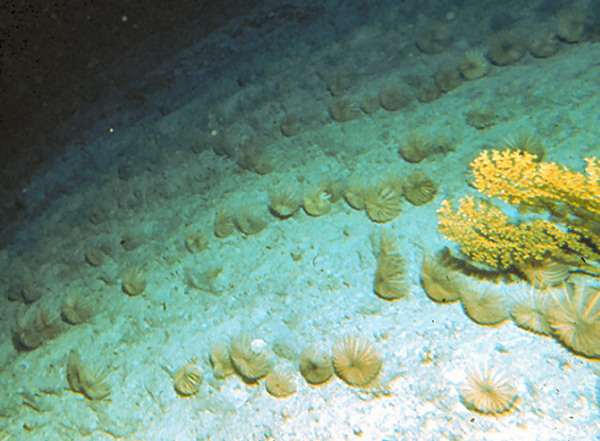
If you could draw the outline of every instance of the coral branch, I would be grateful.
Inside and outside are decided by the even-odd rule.
[[[538,219],[515,223],[499,208],[487,200],[470,197],[463,198],[455,212],[448,201],[444,201],[439,211],[439,230],[448,238],[461,244],[461,251],[472,260],[498,269],[521,268],[528,264],[557,260],[580,266],[584,261],[600,261],[600,163],[594,158],[586,159],[587,165],[584,173],[575,172],[554,163],[535,163],[536,156],[525,152],[505,150],[501,151],[484,152],[471,164],[475,178],[473,183],[475,188],[488,197],[495,198],[515,206],[524,212],[547,213],[551,215],[550,220]]]
[[[485,151],[471,164],[475,178],[473,183],[476,189],[487,196],[500,199],[527,211],[535,211],[546,210],[564,220],[593,219],[600,217],[600,162],[593,158],[586,158],[587,165],[584,173],[573,172],[563,166],[552,163],[535,163],[536,156],[525,152],[505,150],[489,152]]]

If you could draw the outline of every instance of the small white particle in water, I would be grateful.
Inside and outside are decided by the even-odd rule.
[[[251,342],[251,348],[253,352],[258,353],[262,353],[266,347],[266,342],[262,339],[256,339]]]

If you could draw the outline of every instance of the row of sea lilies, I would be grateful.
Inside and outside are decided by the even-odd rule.
[[[474,282],[464,274],[469,271],[460,261],[445,250],[434,257],[427,257],[422,264],[421,275],[422,286],[429,298],[438,303],[460,302],[466,315],[475,322],[481,325],[492,326],[501,324],[511,319],[520,328],[540,335],[552,337],[574,354],[592,359],[600,359],[600,285],[589,281],[591,276],[572,274],[577,271],[562,263],[552,262],[530,268],[524,276],[528,283],[519,283],[512,285],[506,285],[503,291],[496,285],[482,281]],[[512,292],[508,295],[504,293],[507,289]]]
[[[355,210],[364,211],[369,219],[376,223],[389,223],[400,215],[404,200],[418,206],[426,204],[434,198],[438,190],[437,186],[426,174],[416,170],[405,181],[393,175],[371,182],[355,177],[348,178],[346,182],[336,181],[325,181],[305,189],[293,184],[281,184],[270,192],[268,209],[273,217],[283,220],[291,218],[301,209],[311,217],[320,217],[331,213],[334,204],[343,199]],[[237,230],[246,235],[253,235],[262,231],[270,222],[254,208],[249,207],[235,210],[219,209],[215,216],[213,228],[216,237],[223,238],[230,236]]]
[[[229,342],[221,341],[211,349],[208,357],[214,380],[223,380],[235,374],[247,385],[258,385],[262,382],[269,395],[278,398],[288,398],[297,392],[297,371],[310,388],[324,385],[335,377],[352,387],[384,395],[388,394],[385,382],[379,378],[385,362],[375,344],[362,336],[346,335],[338,339],[331,348],[308,346],[300,355],[294,368],[277,364],[276,357],[267,348],[266,342],[259,338],[251,339],[248,334],[241,334],[232,338]],[[494,369],[484,367],[467,372],[467,379],[460,392],[460,399],[467,409],[481,414],[495,416],[506,413],[513,409],[518,397],[516,390],[507,378]],[[70,352],[67,362],[67,380],[71,390],[82,395],[90,401],[99,401],[109,398],[112,386],[108,383],[108,371],[101,367],[92,367],[91,363],[81,358],[77,350]],[[195,358],[176,371],[163,367],[172,379],[174,392],[182,398],[191,398],[201,393],[204,375],[203,364]],[[217,387],[215,382],[211,382],[212,387]]]
[[[289,219],[302,210],[311,217],[320,217],[331,213],[335,204],[343,198],[352,209],[365,212],[368,218],[375,223],[389,223],[400,215],[405,200],[413,205],[420,206],[432,202],[438,191],[438,185],[428,176],[419,170],[415,170],[404,179],[399,177],[400,173],[385,175],[376,179],[353,175],[343,180],[327,179],[314,185],[301,186],[296,182],[281,183],[269,192],[268,212],[276,219],[283,220]],[[231,209],[221,207],[216,213],[213,226],[214,235],[219,238],[230,237],[236,230],[248,236],[259,233],[269,224],[269,220],[254,206]],[[435,154],[442,154],[452,151],[454,147],[450,141],[443,139],[430,139],[424,136],[410,135],[398,146],[398,152],[407,162],[417,163]]]
[[[576,282],[570,280],[573,276],[567,265],[554,263],[532,267],[523,277],[530,283],[522,283],[517,295],[510,298],[502,292],[496,284],[484,281],[474,282],[472,276],[477,275],[481,279],[498,273],[488,274],[451,255],[445,248],[435,256],[426,257],[421,268],[421,283],[428,297],[438,303],[460,302],[466,315],[476,323],[488,326],[498,325],[512,319],[517,326],[540,335],[551,336],[577,355],[600,359],[600,287],[585,283],[582,277]],[[336,341],[331,349],[308,347],[301,354],[296,366],[301,376],[309,386],[318,386],[327,383],[335,376],[350,386],[370,390],[384,390],[385,386],[379,379],[384,362],[376,346],[367,339],[347,334]],[[297,392],[296,370],[277,364],[263,339],[251,339],[246,333],[231,339],[229,343],[221,342],[212,348],[208,356],[214,379],[221,380],[235,374],[246,384],[257,384],[263,381],[267,393],[278,398],[288,397]],[[519,397],[510,380],[494,369],[483,367],[468,372],[466,381],[460,393],[461,402],[467,409],[485,415],[503,415],[514,409]],[[377,264],[374,285],[374,292],[386,301],[405,297],[407,286],[403,262],[394,239],[384,231],[379,239],[374,241]],[[88,368],[75,351],[68,357],[67,379],[71,389],[91,400],[102,400],[111,394],[105,370]],[[204,375],[202,365],[194,359],[175,372],[166,368],[172,378],[175,392],[182,397],[191,397],[200,393]]]
[[[384,395],[388,394],[385,382],[379,378],[385,362],[375,344],[363,337],[352,335],[346,335],[338,339],[331,348],[309,346],[303,350],[294,369],[276,364],[266,347],[266,342],[260,338],[252,339],[245,333],[231,339],[229,343],[220,342],[211,349],[209,356],[213,377],[217,380],[223,380],[232,375],[237,375],[245,383],[250,385],[257,384],[263,380],[266,391],[275,398],[287,398],[297,392],[296,368],[306,384],[312,387],[321,386],[327,383],[335,376],[351,387],[374,392]],[[515,388],[511,386],[508,379],[494,369],[484,367],[469,372],[460,394],[461,401],[469,410],[486,415],[498,415],[510,412],[518,398]],[[175,373],[171,373],[176,393],[183,397],[190,397],[199,393],[202,383],[202,369],[194,360]]]

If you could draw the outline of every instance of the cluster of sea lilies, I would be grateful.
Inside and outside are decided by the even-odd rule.
[[[485,198],[464,197],[457,212],[445,201],[439,211],[441,232],[461,245],[461,255],[455,256],[447,249],[424,259],[421,269],[421,284],[428,297],[438,303],[460,302],[467,316],[479,325],[494,326],[511,319],[520,328],[544,336],[551,336],[576,355],[592,359],[600,359],[600,287],[588,281],[599,276],[593,262],[598,260],[600,245],[599,226],[594,221],[600,213],[600,163],[593,158],[587,159],[585,173],[576,172],[557,164],[540,162],[544,154],[534,137],[522,136],[509,142],[509,148],[502,151],[483,152],[472,164],[474,178],[472,184]],[[300,372],[309,384],[322,384],[335,375],[351,386],[362,388],[373,387],[382,367],[382,361],[374,345],[360,337],[346,336],[335,343],[332,351],[305,350],[300,359]],[[264,376],[267,391],[277,397],[289,396],[296,390],[293,374],[284,370],[271,370],[260,348],[253,350],[251,341],[242,336],[212,351],[210,360],[217,377],[236,372],[246,381],[256,381]],[[470,372],[461,395],[462,402],[470,410],[487,415],[502,415],[512,410],[517,399],[516,389],[494,368]],[[400,199],[416,180],[412,177],[404,187],[389,180],[365,190],[351,183],[340,192],[351,207],[365,211],[372,222],[385,223],[395,218],[400,210]],[[391,301],[405,297],[408,289],[403,258],[392,236],[384,231],[374,243],[377,264],[374,280],[374,291],[380,298]],[[290,217],[303,205],[301,199],[288,192],[271,194],[271,212],[284,219]],[[304,210],[315,217],[328,211],[318,209],[319,204],[329,208],[332,193],[324,187],[314,194],[322,197],[304,199]],[[492,202],[492,197],[516,206],[521,212],[531,214],[527,220],[513,221]],[[436,192],[434,184],[426,186],[414,205],[426,204]],[[505,287],[524,281],[511,300],[500,288],[498,281],[505,282]],[[215,234],[222,238],[223,211],[215,217]],[[232,231],[237,223],[231,219],[228,231]],[[550,213],[552,221],[544,219]]]
[[[600,287],[587,281],[597,276],[594,264],[600,254],[600,228],[595,220],[600,213],[600,163],[591,157],[583,174],[557,164],[541,162],[538,143],[531,137],[521,137],[505,150],[484,151],[472,164],[473,178],[471,185],[483,195],[463,198],[455,211],[445,200],[439,210],[439,229],[446,237],[460,244],[460,255],[445,249],[423,260],[420,278],[425,294],[436,303],[460,302],[467,316],[479,325],[494,326],[512,319],[519,328],[541,335],[552,337],[576,355],[591,359],[600,359]],[[403,183],[396,178],[387,178],[370,187],[352,179],[343,187],[330,182],[304,193],[289,187],[274,189],[270,196],[270,213],[284,221],[301,209],[314,218],[327,214],[336,200],[343,199],[354,209],[363,210],[374,223],[387,223],[399,216],[404,198],[416,205],[426,204],[435,196],[437,188],[427,177],[415,175]],[[378,388],[383,360],[374,344],[361,336],[347,335],[335,342],[332,348],[308,347],[299,357],[298,370],[309,385],[322,385],[335,376],[350,386],[362,389]],[[275,366],[264,341],[242,333],[210,349],[209,358],[215,380],[237,375],[249,385],[263,380],[268,393],[277,398],[288,397],[296,392],[295,372]],[[517,392],[508,379],[492,368],[470,371],[460,399],[469,410],[486,415],[502,415],[515,408]],[[373,290],[382,300],[393,301],[406,297],[409,289],[403,257],[394,237],[385,230],[373,240],[376,263]],[[91,400],[102,400],[110,394],[106,370],[90,367],[74,350],[67,360],[67,379],[71,390]],[[57,331],[58,325],[39,308],[31,317],[31,326],[19,321],[13,341],[20,349],[34,350],[49,335]],[[246,235],[257,234],[267,225],[244,212],[234,215],[220,208],[216,213],[213,228],[216,238],[226,238],[237,230]],[[190,397],[199,393],[203,380],[202,367],[195,360],[176,371],[167,369],[179,397]],[[72,326],[90,319],[95,308],[90,298],[68,296],[62,306],[61,319]],[[133,269],[123,275],[121,290],[129,296],[142,295],[146,288],[144,271]],[[506,202],[529,214],[525,220],[514,221],[492,202],[493,197]],[[207,249],[207,239],[198,231],[185,238],[185,249],[194,254]],[[91,266],[101,265],[102,254],[88,250],[85,258]],[[210,279],[218,276],[218,270],[204,280],[187,281],[210,291]],[[512,285],[521,287],[510,301],[505,293]],[[33,296],[34,290],[19,290],[24,298]],[[546,219],[550,212],[552,221]]]
[[[455,256],[447,247],[435,255],[426,257],[421,266],[420,283],[429,298],[438,303],[460,302],[466,315],[479,325],[496,326],[511,319],[519,328],[541,335],[552,337],[576,355],[592,359],[600,359],[600,287],[586,281],[598,276],[591,262],[598,253],[598,226],[590,227],[588,220],[600,210],[599,162],[590,158],[584,175],[552,163],[544,163],[524,149],[507,149],[503,151],[484,152],[472,164],[474,175],[473,186],[486,196],[504,198],[524,211],[543,209],[554,214],[557,223],[535,218],[517,223],[512,221],[489,201],[466,198],[456,212],[446,203],[439,209],[441,233],[461,244],[461,253]],[[323,385],[335,375],[350,386],[363,389],[377,388],[383,361],[375,345],[361,336],[346,335],[328,349],[309,347],[301,354],[298,365],[301,376],[309,385]],[[222,379],[235,374],[249,385],[264,380],[267,392],[277,398],[288,397],[297,391],[294,371],[274,366],[263,341],[244,334],[212,347],[209,356],[214,378]],[[491,367],[470,372],[461,394],[461,402],[470,410],[486,415],[501,415],[513,410],[517,401],[517,392],[508,379]],[[408,288],[404,261],[394,237],[384,230],[373,242],[377,262],[373,287],[375,294],[388,302],[407,296]],[[400,200],[405,194],[400,185],[387,182],[359,192],[352,184],[339,192],[354,209],[364,209],[373,222],[386,223],[398,216]],[[314,217],[329,212],[333,192],[323,187],[303,199],[289,190],[271,194],[270,210],[276,216],[286,220],[302,207]],[[77,353],[69,357],[68,379],[72,389],[91,399],[102,398],[108,394],[103,374],[82,369]],[[171,373],[176,392],[184,398],[199,393],[203,378],[201,367],[195,361]],[[237,229],[249,235],[251,227],[220,210],[215,215],[214,232],[217,237],[226,237]],[[125,278],[122,289],[129,295],[138,295],[144,290],[143,273],[134,273]],[[201,235],[186,238],[186,247],[190,253],[205,249],[206,244]],[[504,292],[512,286],[519,287],[510,299]],[[560,219],[569,220],[570,230],[560,228]],[[543,189],[538,185],[543,177]],[[521,147],[527,147],[526,138]]]

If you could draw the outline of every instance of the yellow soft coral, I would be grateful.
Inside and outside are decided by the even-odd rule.
[[[495,150],[490,153],[485,151],[471,163],[475,178],[473,183],[476,189],[487,196],[497,198],[525,209],[536,209],[556,210],[556,214],[569,214],[579,218],[584,213],[585,217],[593,218],[600,215],[600,162],[593,158],[586,158],[585,174],[572,171],[563,166],[552,163],[535,163],[536,156],[526,152],[505,150],[500,152]]]
[[[458,209],[454,212],[448,201],[444,201],[439,211],[439,229],[448,238],[461,244],[461,251],[473,261],[500,269],[513,267],[521,268],[528,263],[545,261],[551,259],[577,264],[589,260],[600,260],[600,163],[593,158],[587,159],[585,174],[574,172],[558,164],[534,162],[535,156],[525,152],[501,151],[484,152],[471,163],[475,176],[474,187],[486,196],[494,197],[514,205],[524,211],[549,212],[553,220],[535,219],[525,222],[515,223],[499,208],[486,200],[466,197],[460,201]]]

